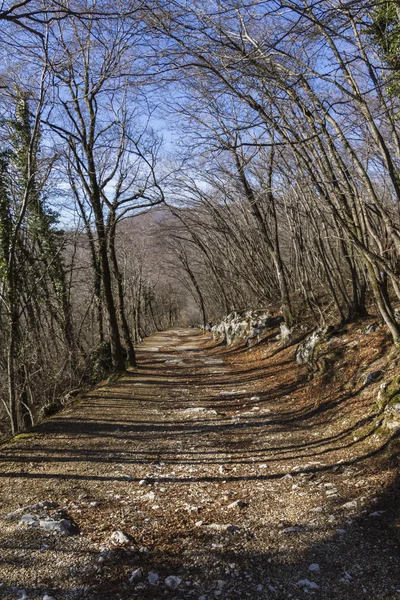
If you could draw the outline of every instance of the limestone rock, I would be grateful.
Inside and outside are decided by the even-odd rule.
[[[305,364],[309,364],[315,361],[317,357],[318,352],[318,348],[321,342],[327,334],[327,328],[318,328],[306,337],[297,347],[295,354],[295,359],[296,363],[300,365]]]
[[[144,577],[144,573],[142,568],[140,567],[133,571],[130,578],[129,579],[129,583],[134,583],[140,580]]]
[[[384,412],[384,417],[383,426],[391,430],[396,430],[400,429],[400,400],[398,396],[395,400],[390,402],[386,408]]]
[[[174,590],[177,588],[178,588],[182,581],[182,579],[176,576],[172,575],[169,575],[165,580],[165,584],[169,589]]]
[[[230,509],[240,507],[238,508],[243,508],[247,506],[246,502],[240,499],[236,500],[226,507]]]
[[[50,519],[43,519],[39,521],[39,528],[40,528],[46,531],[59,533],[63,535],[71,535],[72,526],[72,522],[67,519],[56,520]]]
[[[125,534],[121,531],[119,530],[117,531],[116,531],[112,534],[110,539],[112,543],[119,545],[125,545],[130,543],[130,538]]]
[[[269,312],[239,311],[234,311],[228,315],[225,319],[211,329],[214,339],[222,339],[227,345],[231,345],[237,342],[244,342],[248,345],[259,340],[264,331],[277,328],[284,319],[280,316],[271,316]]]
[[[314,582],[308,580],[308,579],[298,580],[297,584],[299,587],[309,589],[319,589],[319,586]]]
[[[54,502],[43,501],[43,502],[38,503],[20,508],[5,515],[4,520],[15,520],[19,518],[23,515],[27,513],[39,513],[45,511],[51,510],[57,508],[58,504]]]
[[[149,584],[151,585],[155,585],[159,579],[159,575],[156,573],[152,571],[149,571],[147,579]]]
[[[223,533],[232,533],[237,532],[242,530],[242,527],[236,525],[228,524],[219,524],[214,523],[206,525],[205,526],[206,528],[213,531]]]

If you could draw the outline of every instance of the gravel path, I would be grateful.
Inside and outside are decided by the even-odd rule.
[[[175,330],[150,336],[138,349],[139,368],[109,386],[100,387],[29,433],[0,448],[0,598],[5,600],[126,599],[266,599],[400,599],[399,498],[395,466],[385,457],[386,440],[375,431],[370,399],[358,394],[344,382],[307,381],[307,372],[293,363],[293,349],[279,350],[272,344],[267,349],[235,350],[215,346],[210,337],[193,330]]]

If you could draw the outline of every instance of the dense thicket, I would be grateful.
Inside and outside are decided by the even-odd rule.
[[[279,306],[289,332],[304,317],[318,325],[330,320],[346,321],[365,316],[374,303],[396,346],[400,346],[400,328],[394,307],[400,298],[400,186],[399,79],[400,13],[397,2],[388,0],[336,2],[300,0],[214,1],[119,1],[111,14],[106,3],[85,1],[43,3],[33,0],[21,3],[3,3],[0,18],[3,59],[0,72],[0,292],[0,395],[12,432],[37,420],[43,409],[75,386],[135,364],[134,343],[152,331],[180,324],[208,323],[235,309]]]

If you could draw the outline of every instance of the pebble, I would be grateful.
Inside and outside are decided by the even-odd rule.
[[[130,582],[131,584],[143,578],[144,574],[143,570],[140,566],[140,568],[136,569],[133,571],[129,580],[129,584]]]
[[[319,586],[314,582],[308,580],[308,579],[298,580],[297,585],[300,587],[310,589],[319,589]]]
[[[157,582],[159,578],[159,575],[156,573],[151,571],[151,572],[148,573],[148,577],[147,578],[150,585],[155,585]]]
[[[342,529],[338,528],[340,529],[336,529],[336,533],[339,535],[344,535],[346,532],[346,530]]]
[[[243,500],[238,499],[240,500],[237,500],[228,505],[227,508],[231,509],[236,507],[243,508],[247,505],[246,504]]]
[[[287,527],[282,530],[283,533],[292,533],[299,532],[301,530],[300,527],[292,526],[291,527]]]
[[[143,500],[149,500],[151,501],[155,499],[156,495],[154,491],[150,491],[149,493],[145,494],[140,498]]]
[[[355,500],[351,501],[350,501],[342,505],[342,508],[350,510],[358,508],[357,507],[357,501]]]
[[[46,594],[43,596],[43,600],[57,600],[54,597],[47,594]]]
[[[123,545],[124,544],[129,544],[130,542],[130,538],[121,531],[115,531],[111,536],[110,540],[114,543],[117,544]]]
[[[308,570],[311,572],[320,572],[320,568],[319,564],[315,563],[313,563],[309,565]]]
[[[174,590],[181,584],[182,580],[182,579],[176,576],[172,575],[170,576],[168,576],[165,580],[165,585],[170,589]]]
[[[218,532],[226,532],[231,533],[242,530],[242,527],[236,525],[228,524],[218,524],[212,523],[214,524],[209,524],[205,526],[208,529]]]
[[[138,485],[140,486],[144,486],[148,484],[150,482],[146,479],[143,479],[139,481]]]

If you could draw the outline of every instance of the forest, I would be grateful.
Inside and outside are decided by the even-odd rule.
[[[0,434],[14,434],[38,422],[70,393],[136,365],[135,346],[151,333],[178,326],[207,327],[233,311],[270,310],[283,317],[287,339],[306,323],[309,330],[334,323],[351,323],[376,311],[396,348],[400,347],[400,155],[400,8],[396,0],[118,0],[112,4],[103,0],[19,0],[0,3]]]

